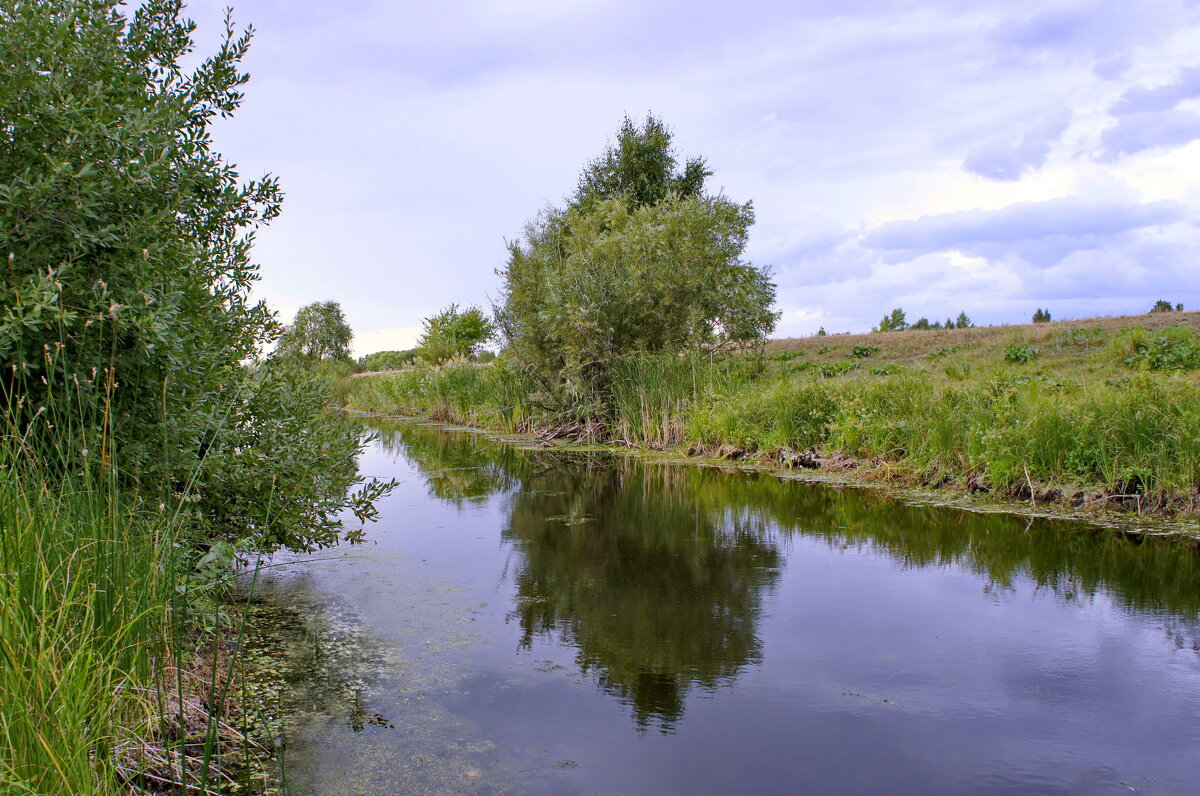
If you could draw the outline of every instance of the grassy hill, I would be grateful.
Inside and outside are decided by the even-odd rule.
[[[963,376],[963,365],[971,373],[1008,366],[1026,373],[1055,374],[1077,378],[1100,378],[1129,374],[1124,362],[1128,349],[1120,345],[1121,333],[1136,326],[1146,330],[1152,337],[1174,326],[1200,332],[1200,312],[1161,312],[1142,315],[1094,318],[1033,324],[855,334],[843,334],[771,340],[766,347],[766,357],[776,362],[810,362],[834,365],[856,358],[863,373],[890,364],[919,369],[931,375]],[[1005,360],[1005,351],[1011,346],[1032,346],[1036,351],[1027,362]],[[861,346],[878,348],[867,356],[852,356]]]

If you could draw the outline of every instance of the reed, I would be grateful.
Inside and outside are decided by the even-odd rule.
[[[0,473],[0,603],[0,656],[0,791],[7,793],[116,793],[127,772],[122,763],[133,746],[153,733],[155,706],[149,684],[153,683],[152,654],[164,648],[173,582],[173,527],[165,515],[125,501],[110,479],[88,468],[61,478],[47,473],[36,459],[10,450]]]

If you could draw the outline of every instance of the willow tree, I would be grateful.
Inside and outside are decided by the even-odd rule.
[[[308,304],[298,311],[292,324],[288,326],[280,338],[276,351],[276,355],[299,357],[315,360],[334,359],[349,359],[353,333],[338,302],[328,301]]]
[[[577,191],[565,208],[547,210],[528,225],[523,238],[509,243],[509,260],[499,272],[505,283],[495,317],[511,353],[542,387],[544,401],[558,409],[576,413],[580,419],[604,418],[611,410],[612,367],[621,357],[636,353],[673,355],[693,347],[760,341],[773,330],[777,315],[770,309],[776,292],[768,269],[744,261],[743,254],[754,217],[751,202],[741,204],[703,190],[709,172],[702,159],[691,159],[679,170],[669,130],[652,115],[640,128],[625,118],[615,143],[583,170]]]
[[[274,314],[250,293],[260,271],[251,258],[255,230],[278,216],[282,195],[274,177],[247,180],[212,146],[212,124],[237,112],[248,76],[241,68],[253,31],[239,31],[229,19],[212,55],[195,56],[194,23],[185,16],[182,0],[146,0],[129,7],[118,0],[0,0],[0,427],[19,430],[24,440],[46,438],[46,449],[72,469],[116,456],[124,481],[177,498],[188,489],[189,516],[202,516],[211,533],[257,534],[263,545],[307,547],[337,541],[336,516],[350,502],[345,491],[359,480],[352,456],[360,448],[355,433],[325,423],[319,387],[279,372],[254,372],[243,366],[274,340],[278,328]]]

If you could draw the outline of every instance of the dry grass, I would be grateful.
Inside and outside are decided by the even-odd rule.
[[[1192,312],[1151,313],[1140,315],[1099,317],[1044,323],[977,327],[965,329],[946,329],[854,334],[840,334],[770,340],[766,347],[766,354],[799,353],[814,361],[841,361],[854,346],[865,345],[879,346],[880,351],[870,357],[871,361],[913,362],[925,359],[934,351],[967,343],[979,346],[971,352],[971,359],[999,353],[1017,337],[1035,345],[1049,341],[1064,330],[1100,328],[1109,336],[1123,329],[1140,325],[1153,332],[1175,325],[1185,325],[1200,331],[1200,311]]]

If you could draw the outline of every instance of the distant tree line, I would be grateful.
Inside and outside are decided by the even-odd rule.
[[[965,312],[960,312],[956,319],[947,318],[944,323],[937,321],[931,322],[923,316],[911,324],[907,323],[906,312],[901,308],[897,307],[882,318],[878,326],[872,328],[872,333],[913,330],[956,329],[973,328],[975,325]]]

